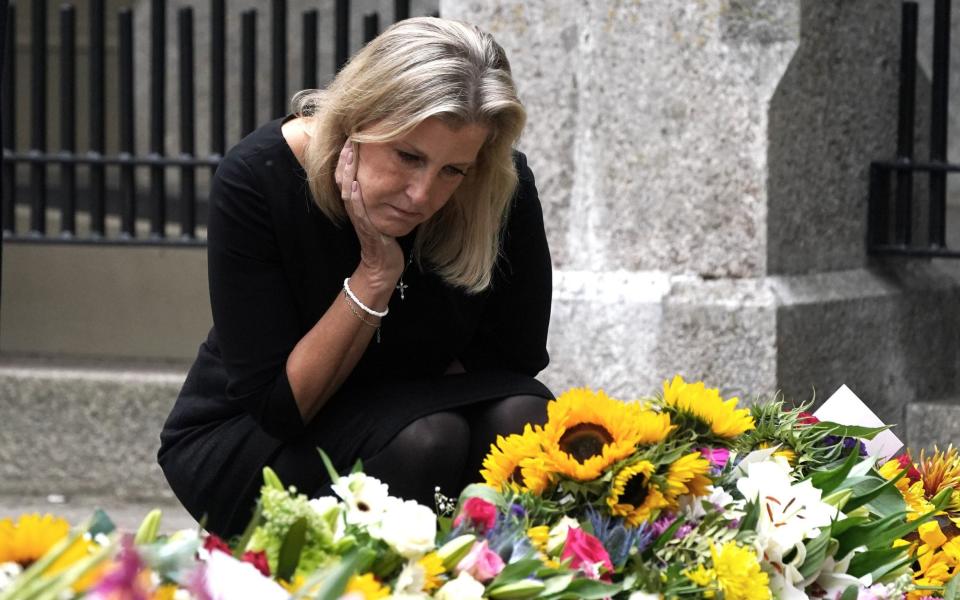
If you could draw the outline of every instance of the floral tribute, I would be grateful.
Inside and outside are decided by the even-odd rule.
[[[953,448],[881,461],[864,453],[862,443],[884,429],[853,427],[822,421],[776,397],[744,406],[699,382],[689,383],[678,377],[666,382],[658,396],[622,401],[588,389],[572,389],[548,405],[548,422],[496,440],[485,460],[480,482],[467,487],[456,500],[438,496],[434,509],[390,495],[388,486],[360,470],[339,476],[324,455],[335,496],[308,499],[265,468],[262,493],[249,526],[239,538],[224,541],[199,529],[159,536],[160,512],[149,514],[135,535],[118,533],[102,512],[75,529],[56,517],[31,515],[0,521],[0,600],[87,598],[110,600],[284,598],[349,599],[404,598],[475,599],[712,598],[730,600],[825,598],[836,600],[958,598],[960,551],[960,454]]]

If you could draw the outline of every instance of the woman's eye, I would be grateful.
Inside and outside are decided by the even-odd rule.
[[[448,175],[455,176],[465,176],[466,172],[455,167],[451,166],[446,166],[444,169]]]
[[[417,163],[420,161],[420,157],[416,155],[405,152],[401,150],[397,150],[397,154],[401,161],[409,164]]]

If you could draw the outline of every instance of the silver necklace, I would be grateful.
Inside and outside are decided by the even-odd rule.
[[[396,288],[399,292],[400,297],[401,301],[405,300],[405,291],[410,285],[405,284],[403,278],[407,269],[408,269],[413,260],[413,254],[412,252],[406,263],[400,277]]]

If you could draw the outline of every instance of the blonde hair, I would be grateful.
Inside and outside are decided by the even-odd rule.
[[[412,18],[395,23],[357,53],[325,90],[304,90],[293,98],[294,113],[311,117],[311,136],[305,151],[304,162],[314,200],[324,215],[338,224],[348,220],[334,176],[340,150],[348,137],[359,143],[384,142],[399,138],[433,116],[456,128],[469,124],[481,124],[490,130],[474,164],[446,205],[418,228],[414,247],[418,262],[428,264],[447,282],[475,293],[489,287],[517,177],[511,151],[525,124],[526,114],[516,92],[506,54],[492,36],[469,24],[432,17]]]

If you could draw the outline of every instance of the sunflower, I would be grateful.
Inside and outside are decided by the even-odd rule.
[[[10,519],[0,519],[0,562],[14,562],[26,567],[38,560],[69,535],[70,527],[66,520],[47,514],[42,516],[35,513],[21,515],[15,522]],[[45,574],[56,575],[88,556],[98,549],[98,545],[85,537],[78,537],[59,557],[46,568]],[[71,586],[76,592],[82,592],[91,586],[100,576],[107,566],[102,564],[93,568]]]
[[[732,439],[749,430],[754,429],[754,422],[749,409],[737,409],[738,398],[723,400],[716,388],[708,388],[701,382],[688,384],[678,374],[671,382],[664,381],[663,403],[681,414],[693,417],[696,421],[705,425],[715,435],[721,438]]]
[[[423,591],[429,592],[440,587],[441,581],[440,577],[444,572],[443,561],[436,552],[430,552],[421,558],[418,563],[424,570],[424,580]]]
[[[623,517],[629,526],[635,527],[651,518],[657,511],[670,505],[669,501],[657,485],[650,480],[656,468],[651,462],[642,460],[622,468],[613,479],[607,501],[611,514]]]
[[[678,459],[670,465],[666,478],[667,482],[665,493],[666,498],[674,507],[678,497],[685,494],[691,494],[695,496],[706,496],[709,492],[708,487],[713,483],[707,475],[710,469],[710,462],[699,452],[693,452]]]
[[[9,562],[15,562],[25,567],[39,559],[57,543],[69,535],[69,524],[66,520],[49,515],[29,514],[23,514],[14,522],[9,518],[0,520],[0,563]]]
[[[343,595],[352,598],[367,600],[375,600],[383,598],[387,598],[390,594],[390,589],[384,586],[370,573],[366,573],[362,575],[353,575],[348,582]]]
[[[548,404],[548,421],[543,430],[543,443],[551,467],[561,474],[576,480],[585,481],[597,479],[608,466],[633,454],[637,445],[657,443],[665,439],[673,429],[669,415],[648,410],[638,403],[626,403],[610,398],[602,391],[595,392],[584,388],[570,390]]]
[[[545,457],[542,451],[541,430],[532,428],[528,423],[521,434],[514,434],[507,437],[498,436],[496,444],[492,444],[490,452],[483,461],[483,468],[480,473],[487,484],[502,492],[509,488],[515,492],[528,491],[539,494],[550,485],[550,470],[546,464]]]

